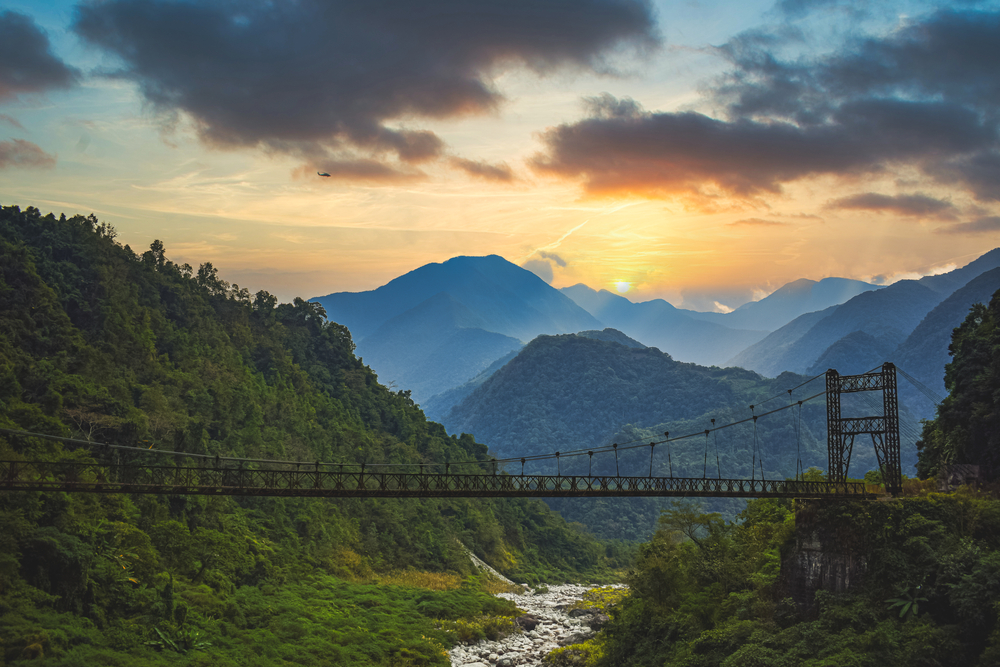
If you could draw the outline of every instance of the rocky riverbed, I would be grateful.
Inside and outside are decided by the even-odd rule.
[[[450,651],[451,664],[455,667],[528,667],[543,664],[542,659],[551,651],[562,646],[581,642],[590,637],[607,621],[607,617],[597,612],[577,610],[567,614],[566,608],[580,599],[592,587],[568,584],[550,586],[548,593],[533,593],[529,590],[524,595],[503,593],[498,596],[513,601],[519,608],[527,613],[516,620],[525,631],[496,641],[485,640],[471,645],[459,645]]]

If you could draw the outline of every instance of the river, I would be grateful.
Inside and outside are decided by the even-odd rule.
[[[501,592],[498,596],[512,601],[529,615],[538,619],[538,624],[531,630],[515,634],[497,641],[484,640],[474,644],[457,646],[448,653],[453,667],[529,667],[542,664],[543,657],[553,650],[562,646],[581,642],[595,633],[589,625],[599,626],[601,619],[594,614],[571,618],[564,609],[580,599],[592,587],[572,584],[549,586],[549,592],[535,594],[529,591],[522,595]]]

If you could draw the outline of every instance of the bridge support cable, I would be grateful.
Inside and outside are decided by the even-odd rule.
[[[907,373],[901,368],[897,367],[897,373],[903,376],[915,388],[936,406],[943,402],[944,398],[911,375]]]
[[[206,460],[200,465],[167,465],[135,463],[86,463],[78,461],[7,461],[0,461],[0,491],[30,491],[178,495],[393,498],[542,497],[720,497],[744,498],[787,497],[826,499],[872,499],[863,482],[842,484],[785,480],[712,479],[656,477],[593,477],[493,474],[424,474],[408,472],[371,472],[328,470],[289,465],[260,469],[222,463],[220,468]]]
[[[711,419],[712,426],[712,430],[714,433],[714,439],[715,451],[717,462],[718,478],[721,479],[721,463],[719,455],[717,437],[718,439],[718,434],[714,427],[715,427],[715,418]]]
[[[797,454],[796,467],[796,479],[804,478],[804,467],[801,460],[801,423],[802,401],[798,401],[798,410],[796,414],[795,432],[796,438],[796,450]]]
[[[709,446],[709,440],[710,430],[706,429],[705,432],[705,447],[703,469],[703,479],[707,478],[707,461]]]
[[[846,483],[855,437],[862,434],[870,434],[886,490],[895,496],[902,491],[902,483],[896,367],[887,361],[878,372],[871,372],[859,375],[841,375],[831,368],[826,374],[827,405],[829,482]],[[841,417],[841,393],[882,391],[882,415],[855,417]]]
[[[669,441],[669,432],[664,432],[665,441],[667,449],[668,465],[669,477],[673,478],[671,455]]]

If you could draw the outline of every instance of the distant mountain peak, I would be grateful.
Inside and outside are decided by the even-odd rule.
[[[401,389],[412,389],[414,400],[439,393],[467,381],[495,361],[540,334],[564,334],[603,326],[597,319],[537,276],[497,255],[453,257],[443,262],[427,264],[394,279],[377,289],[358,293],[341,292],[313,299],[325,307],[330,319],[348,327],[354,337],[359,352],[380,377],[395,381]]]

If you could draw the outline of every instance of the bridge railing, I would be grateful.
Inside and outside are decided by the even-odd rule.
[[[326,470],[308,465],[262,468],[225,465],[146,465],[134,463],[95,463],[68,461],[9,461],[0,461],[0,490],[59,490],[75,492],[229,495],[348,497],[606,497],[639,496],[716,497],[872,497],[864,483],[843,482],[839,483],[794,480],[730,479],[661,477],[597,476],[590,477],[549,475],[424,474],[405,472],[367,472],[357,469]]]

